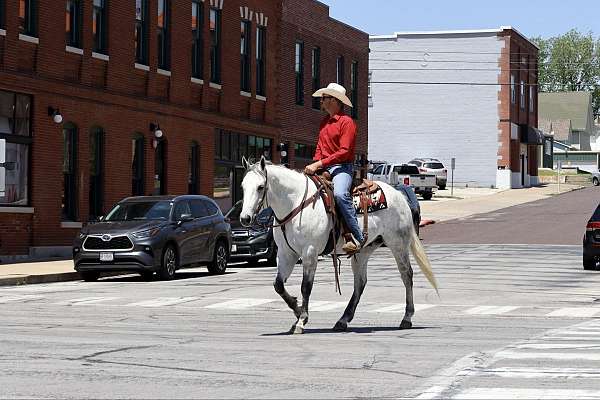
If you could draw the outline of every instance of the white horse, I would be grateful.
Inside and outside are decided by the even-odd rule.
[[[399,327],[401,329],[411,328],[414,311],[413,292],[413,273],[409,256],[409,247],[421,269],[433,287],[437,290],[437,284],[427,256],[413,226],[411,212],[407,202],[403,195],[392,187],[382,182],[378,182],[386,197],[388,208],[368,214],[368,241],[357,254],[353,256],[351,261],[354,278],[354,292],[342,316],[333,327],[334,331],[344,331],[354,316],[356,308],[367,282],[367,262],[372,253],[384,243],[392,252],[406,289],[406,303],[405,314]],[[318,257],[325,249],[333,225],[331,215],[327,214],[323,201],[317,198],[316,202],[303,209],[300,213],[284,224],[285,233],[276,225],[274,229],[274,238],[278,248],[277,259],[277,273],[274,283],[275,290],[293,311],[297,319],[290,332],[302,334],[308,321],[309,299],[312,290]],[[316,192],[316,186],[306,175],[284,167],[267,163],[264,158],[251,166],[244,158],[242,162],[247,171],[242,181],[243,195],[243,205],[239,221],[248,226],[262,208],[271,207],[278,219],[283,219],[303,202],[303,197],[308,198]],[[301,286],[302,306],[298,305],[297,298],[290,295],[283,286],[291,274],[296,263],[301,257],[303,268],[303,278]],[[343,238],[337,242],[338,253],[342,253]]]

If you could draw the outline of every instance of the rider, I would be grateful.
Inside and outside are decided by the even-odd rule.
[[[344,105],[352,106],[351,102],[346,95],[346,91],[344,87],[336,83],[330,83],[327,87],[317,90],[312,96],[321,98],[321,110],[327,114],[321,122],[318,142],[312,164],[306,166],[304,172],[310,175],[315,174],[317,170],[325,169],[331,174],[334,187],[334,198],[339,210],[352,233],[343,235],[346,242],[342,248],[347,254],[354,254],[359,250],[359,246],[352,241],[352,234],[359,244],[363,243],[363,235],[358,223],[355,210],[350,192],[352,182],[356,135],[356,127],[353,119],[345,114],[343,110]]]

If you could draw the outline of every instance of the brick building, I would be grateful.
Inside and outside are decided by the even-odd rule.
[[[170,0],[0,0],[0,195],[0,256],[66,250],[82,224],[103,214],[117,201],[129,195],[200,193],[214,197],[226,210],[239,196],[240,156],[256,158],[264,155],[279,162],[276,143],[290,143],[289,164],[296,165],[293,150],[297,141],[311,145],[317,138],[316,128],[301,132],[286,129],[290,126],[316,126],[319,113],[310,109],[310,68],[305,68],[307,105],[303,108],[294,104],[293,54],[287,54],[301,36],[291,38],[285,18],[294,8],[303,25],[317,16],[323,32],[334,31],[334,45],[326,37],[315,35],[310,45],[322,44],[323,83],[335,77],[335,58],[341,56],[365,66],[359,73],[367,76],[368,36],[329,18],[327,7],[313,0],[192,0],[188,3]],[[361,127],[362,142],[359,151],[366,152],[366,127]],[[358,94],[366,93],[366,79],[361,76]],[[366,109],[359,111],[359,120],[366,122]]]
[[[498,29],[451,31],[411,32],[398,32],[391,35],[371,36],[369,111],[369,158],[405,163],[416,157],[431,157],[440,159],[449,169],[453,157],[456,161],[454,182],[476,186],[515,188],[538,184],[537,157],[543,137],[537,129],[537,47],[515,29],[507,26]]]

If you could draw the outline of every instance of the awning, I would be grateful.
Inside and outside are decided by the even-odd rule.
[[[521,125],[521,143],[527,144],[538,145],[542,145],[544,141],[544,135],[542,131],[536,128],[532,127],[528,125]]]

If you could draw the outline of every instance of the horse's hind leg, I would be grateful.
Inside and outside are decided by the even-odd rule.
[[[406,303],[405,314],[400,325],[400,329],[408,329],[412,327],[412,317],[414,314],[413,283],[413,272],[409,257],[408,248],[404,251],[397,248],[391,248],[404,284],[406,293]]]
[[[295,264],[299,257],[295,253],[287,252],[280,250],[277,255],[277,264],[278,266],[277,275],[274,282],[274,286],[275,290],[292,310],[297,318],[299,318],[301,313],[296,297],[289,294],[285,288],[284,284],[292,273]]]
[[[346,331],[348,323],[350,323],[354,317],[356,309],[367,282],[367,263],[369,258],[378,246],[376,245],[371,245],[364,248],[358,253],[353,256],[351,262],[354,279],[354,290],[351,298],[341,318],[338,320],[333,329],[335,331]]]

